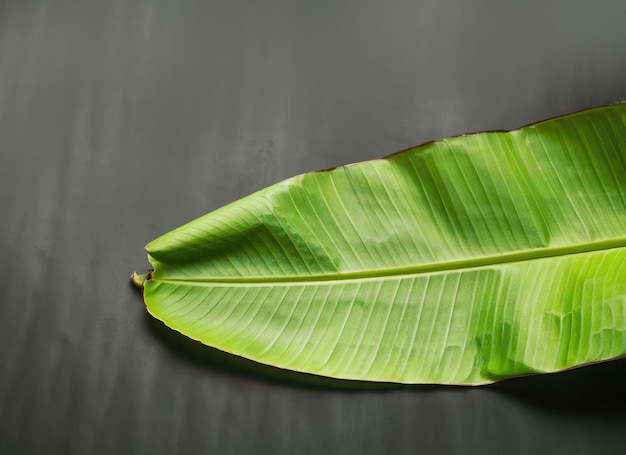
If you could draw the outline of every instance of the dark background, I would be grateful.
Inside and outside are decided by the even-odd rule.
[[[626,360],[617,361],[547,376],[521,378],[481,388],[382,386],[320,379],[263,366],[191,342],[147,317],[139,292],[130,285],[130,272],[148,267],[142,247],[153,238],[226,203],[295,174],[383,156],[429,140],[481,130],[509,129],[546,118],[626,98],[626,5],[625,1],[367,0],[268,1],[136,0],[0,0],[0,454],[397,453],[452,454],[626,454]]]

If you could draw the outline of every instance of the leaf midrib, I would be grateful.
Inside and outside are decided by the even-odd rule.
[[[350,272],[309,275],[287,276],[235,277],[172,279],[168,278],[162,279],[152,276],[151,280],[160,282],[183,283],[200,286],[207,285],[248,285],[273,283],[280,284],[316,284],[329,282],[346,281],[374,280],[382,278],[417,275],[487,267],[497,265],[544,259],[624,248],[626,247],[626,237],[618,238],[567,246],[526,250],[494,256],[477,257],[459,260],[410,266]]]

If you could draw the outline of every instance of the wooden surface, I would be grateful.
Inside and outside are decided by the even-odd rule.
[[[510,129],[551,116],[626,99],[626,2],[530,0],[513,5],[489,0],[359,1],[41,0],[0,0],[0,454],[345,453],[626,454],[625,360],[548,376],[522,378],[483,388],[419,387],[384,387],[325,380],[266,367],[198,345],[149,318],[129,276],[148,267],[142,247],[157,236],[226,203],[295,174],[387,155],[428,140],[481,130]]]

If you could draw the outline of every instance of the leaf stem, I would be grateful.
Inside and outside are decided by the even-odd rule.
[[[143,288],[145,281],[150,279],[153,271],[149,271],[143,274],[139,274],[135,272],[131,275],[131,279],[134,285],[135,284],[139,289]]]

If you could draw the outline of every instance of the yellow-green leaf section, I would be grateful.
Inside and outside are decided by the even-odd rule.
[[[541,122],[510,132],[478,133],[429,143],[389,157],[293,177],[201,217],[151,242],[146,248],[154,271],[148,276],[134,278],[143,288],[148,311],[173,329],[213,347],[266,364],[336,378],[413,383],[479,384],[523,374],[555,371],[626,355],[626,104],[615,104]]]

